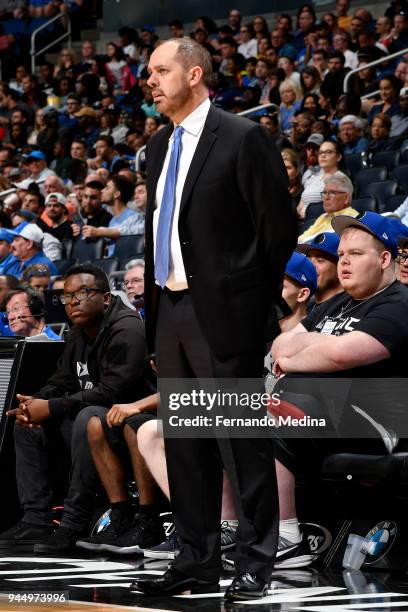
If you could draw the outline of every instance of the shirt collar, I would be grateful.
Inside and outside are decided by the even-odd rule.
[[[211,103],[208,97],[191,113],[182,121],[180,125],[187,132],[197,137],[202,129],[205,123],[211,104]]]

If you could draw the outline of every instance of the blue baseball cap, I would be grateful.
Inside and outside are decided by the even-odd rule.
[[[5,241],[9,243],[9,244],[13,241],[14,237],[14,235],[8,230],[4,228],[1,228],[0,231],[0,241]]]
[[[341,235],[344,230],[349,227],[356,227],[364,230],[370,233],[381,242],[382,242],[388,251],[396,258],[397,252],[398,234],[396,226],[390,222],[389,218],[370,211],[366,211],[355,217],[351,217],[347,215],[339,215],[333,218],[331,222],[333,228],[337,234]]]
[[[304,255],[295,251],[291,256],[287,264],[285,271],[285,275],[289,276],[293,280],[302,286],[310,289],[311,293],[315,293],[317,290],[317,274],[316,269],[312,262]]]
[[[27,154],[27,159],[45,160],[46,158],[43,152],[38,150],[34,150]]]
[[[337,252],[339,244],[340,239],[338,235],[334,232],[324,232],[317,235],[311,240],[303,244],[298,244],[297,251],[302,253],[306,255],[306,257],[311,250],[316,250],[329,255],[337,260],[338,260],[338,256]]]

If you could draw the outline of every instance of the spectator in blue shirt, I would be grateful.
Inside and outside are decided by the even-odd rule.
[[[11,232],[14,236],[11,249],[13,254],[17,259],[8,270],[7,273],[15,276],[20,279],[24,271],[27,267],[33,264],[40,263],[46,264],[50,271],[51,275],[58,276],[58,271],[50,259],[45,256],[42,250],[42,244],[44,237],[43,231],[34,223],[28,223],[18,229]]]
[[[343,147],[343,155],[347,155],[361,153],[366,151],[368,147],[368,140],[362,136],[362,120],[355,115],[346,115],[339,121],[339,139]]]
[[[11,244],[13,240],[14,236],[11,231],[2,228],[0,231],[0,275],[8,274],[8,271],[13,264],[17,261],[15,256],[11,252]]]
[[[127,203],[132,199],[135,187],[133,181],[124,176],[118,175],[114,175],[111,180],[109,180],[105,188],[102,192],[102,202],[111,206],[112,208],[113,216],[108,227],[113,228],[119,226],[125,221],[131,217],[136,215],[135,211],[127,207]],[[108,257],[112,256],[115,248],[114,244],[110,244],[108,250]]]
[[[5,304],[8,321],[12,335],[28,337],[36,336],[40,334],[45,334],[50,340],[60,340],[59,336],[52,331],[45,323],[45,305],[40,295],[31,288],[18,288],[8,293]]]

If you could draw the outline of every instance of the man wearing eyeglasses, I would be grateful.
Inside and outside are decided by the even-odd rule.
[[[299,236],[298,242],[303,243],[320,233],[329,231],[333,231],[331,223],[332,219],[338,215],[346,215],[354,217],[358,215],[358,211],[351,207],[351,203],[353,191],[353,185],[349,178],[342,172],[337,172],[323,180],[324,188],[321,194],[324,211],[308,229]]]
[[[408,286],[408,238],[404,237],[400,237],[398,243],[398,250],[397,261],[396,259],[398,265],[397,270],[397,276],[403,285]]]
[[[37,544],[37,552],[66,552],[73,549],[77,540],[84,535],[88,535],[87,530],[93,507],[97,477],[87,442],[87,425],[91,416],[103,417],[113,404],[130,402],[151,395],[152,389],[144,379],[145,349],[144,327],[136,313],[124,305],[120,298],[111,295],[108,280],[103,270],[90,265],[79,265],[71,268],[67,273],[61,300],[73,325],[67,336],[65,349],[55,372],[46,385],[32,397],[18,395],[19,407],[9,411],[8,416],[16,416],[15,436],[17,483],[19,497],[24,516],[19,523],[0,535],[0,544]],[[53,494],[49,473],[57,450],[59,471],[71,443],[71,478],[69,490],[64,503],[64,513],[60,527],[54,533],[52,525],[51,502]],[[158,544],[164,536],[161,532],[157,537]]]

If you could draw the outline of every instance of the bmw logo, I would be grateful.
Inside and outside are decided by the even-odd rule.
[[[390,549],[394,543],[397,533],[397,526],[395,522],[391,521],[383,521],[374,526],[365,537],[363,548],[367,550],[367,555],[365,560],[365,564],[371,564],[376,562],[383,557]]]

